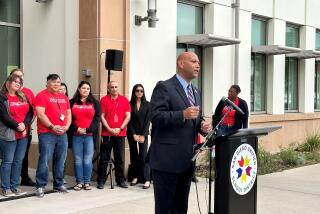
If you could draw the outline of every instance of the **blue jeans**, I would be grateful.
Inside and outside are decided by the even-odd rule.
[[[46,186],[48,182],[48,168],[49,162],[52,158],[54,153],[56,154],[53,160],[54,164],[53,173],[54,177],[53,178],[55,187],[63,186],[64,182],[63,180],[64,170],[64,164],[66,159],[68,142],[67,141],[67,135],[66,133],[62,135],[57,135],[49,133],[40,133],[39,136],[39,157],[37,169],[36,174],[36,184],[37,188]]]
[[[28,138],[27,137],[14,141],[8,141],[0,140],[0,149],[2,158],[1,167],[1,188],[6,190],[7,189],[15,189],[19,186],[20,182],[20,177],[22,165],[22,161],[24,157],[26,150],[28,142]]]
[[[217,137],[221,136],[225,136],[231,133],[236,131],[237,130],[236,126],[228,126],[224,124],[221,124],[217,132]]]
[[[76,180],[77,183],[86,184],[90,184],[93,167],[92,160],[94,151],[93,138],[92,136],[86,136],[88,135],[80,136],[74,135],[73,138],[72,144],[72,148],[74,159],[74,168]]]

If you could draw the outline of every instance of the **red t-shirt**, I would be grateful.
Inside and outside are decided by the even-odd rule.
[[[28,102],[21,102],[17,96],[12,96],[8,94],[7,95],[9,106],[9,111],[12,118],[18,123],[24,122],[26,116],[29,110],[29,106]],[[27,126],[26,128],[26,134],[24,135],[20,132],[16,131],[15,136],[16,134],[16,139],[20,139],[26,137],[28,132]]]
[[[38,93],[35,99],[35,107],[41,107],[45,108],[45,114],[53,125],[56,125],[65,126],[67,122],[67,110],[70,110],[69,100],[68,99],[64,94],[60,93],[51,93],[46,89]],[[43,125],[39,119],[37,119],[37,122],[38,134],[43,133],[52,132],[50,133],[56,134],[57,133],[53,132]],[[64,121],[60,120],[61,116],[64,117]]]
[[[71,110],[72,112],[72,118],[73,122],[77,127],[82,128],[89,128],[92,122],[95,112],[94,105],[92,104],[86,104],[84,101],[81,106],[76,103],[73,105]],[[88,133],[87,135],[92,135],[92,133]]]
[[[224,117],[223,124],[230,126],[236,125],[235,124],[235,114],[236,112],[233,108],[225,118]],[[229,107],[227,106],[225,106],[222,111],[222,115],[225,115],[227,112]],[[237,97],[234,103],[238,106],[239,104],[239,100]]]
[[[25,95],[28,99],[31,105],[34,109],[34,116],[36,116],[36,112],[34,106],[35,97],[34,94],[29,88],[23,87],[21,90]]]
[[[21,90],[26,96],[28,99],[31,105],[34,106],[34,101],[35,99],[34,94],[29,88],[23,87]]]
[[[120,95],[115,99],[111,99],[111,95],[107,95],[103,97],[102,98],[100,102],[101,108],[101,112],[104,113],[104,117],[106,120],[110,128],[120,128],[125,118],[125,113],[127,112],[131,112],[130,104],[127,98],[121,95]],[[112,134],[108,132],[106,128],[103,125],[102,132],[101,136],[112,136]],[[126,136],[126,128],[124,128],[119,134],[118,136]]]

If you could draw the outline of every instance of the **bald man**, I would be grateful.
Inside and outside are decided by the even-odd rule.
[[[116,182],[119,187],[124,188],[128,188],[128,187],[125,181],[124,172],[124,159],[125,141],[126,131],[127,125],[130,120],[131,112],[130,104],[127,98],[119,94],[118,82],[112,80],[108,85],[108,94],[100,99],[101,113],[102,130],[101,134],[103,141],[100,146],[100,157],[98,165],[98,170],[97,189],[103,189],[107,178],[106,175],[107,166],[110,159],[111,152],[113,148],[115,170]]]
[[[192,176],[194,172],[194,166],[191,160],[194,153],[193,147],[197,142],[198,133],[207,133],[211,128],[210,123],[204,121],[201,116],[201,96],[199,91],[196,87],[192,85],[191,81],[199,76],[200,68],[200,63],[197,55],[191,52],[184,52],[177,57],[177,73],[171,78],[165,81],[159,82],[154,89],[151,100],[152,114],[151,118],[152,126],[152,143],[150,149],[150,163],[153,173],[154,186],[155,210],[155,214],[180,213],[187,213],[188,207],[188,199]]]

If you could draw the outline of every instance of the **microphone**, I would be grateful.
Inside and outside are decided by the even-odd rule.
[[[243,115],[245,113],[241,110],[243,109],[241,109],[235,104],[233,103],[235,102],[233,102],[224,96],[223,96],[221,100],[225,102],[231,106],[232,108],[238,112]]]

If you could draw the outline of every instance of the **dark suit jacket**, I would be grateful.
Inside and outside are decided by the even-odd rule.
[[[131,118],[127,129],[127,137],[132,139],[134,134],[146,136],[149,135],[150,119],[151,107],[149,102],[147,101],[146,101],[142,103],[141,104],[139,111],[137,110],[136,103],[130,103],[131,110],[132,110],[131,114]]]
[[[248,118],[249,114],[248,107],[246,101],[240,98],[239,99],[239,103],[238,107],[244,112],[244,115],[239,114],[241,113],[236,112],[235,117],[235,125],[237,129],[246,128],[248,128]],[[226,104],[225,102],[221,100],[215,110],[215,113],[212,118],[213,120],[213,127],[215,127],[223,116],[222,113],[222,111]]]
[[[192,165],[193,146],[197,141],[198,130],[200,130],[200,125],[201,117],[191,120],[184,120],[183,115],[183,110],[190,106],[190,104],[186,94],[182,86],[175,75],[171,79],[164,81],[158,82],[153,92],[151,100],[151,120],[152,126],[151,137],[152,141],[150,149],[150,165],[152,169],[168,172],[179,173],[188,169]],[[198,89],[193,87],[194,96],[197,105],[201,106],[201,97]]]

